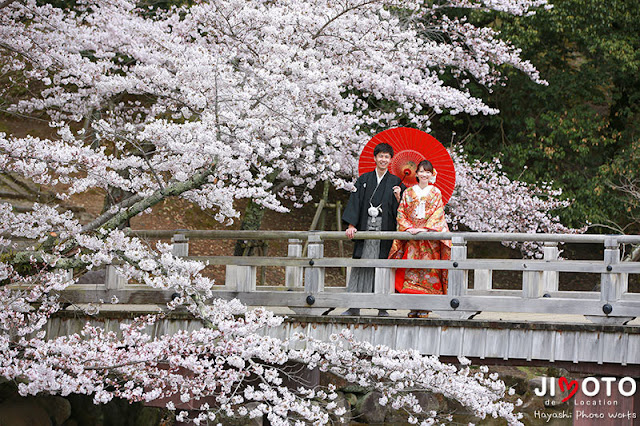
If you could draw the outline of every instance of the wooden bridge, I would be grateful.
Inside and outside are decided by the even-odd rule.
[[[175,254],[215,265],[225,265],[224,285],[216,285],[215,296],[226,299],[237,298],[249,306],[265,306],[276,310],[286,308],[288,319],[281,327],[270,331],[271,335],[286,338],[294,332],[303,330],[319,339],[327,339],[331,333],[350,327],[358,338],[398,348],[415,348],[423,353],[444,356],[464,356],[503,363],[543,363],[571,367],[583,366],[589,371],[613,374],[623,368],[624,374],[640,377],[640,326],[633,320],[640,315],[640,293],[629,292],[629,275],[640,274],[640,262],[621,262],[621,244],[640,244],[640,236],[478,233],[424,233],[413,235],[397,232],[359,232],[355,238],[372,239],[452,239],[452,260],[374,260],[324,256],[325,242],[345,240],[343,232],[253,231],[202,231],[129,231],[134,235],[151,240],[172,238]],[[115,267],[108,267],[105,282],[74,285],[65,291],[65,298],[76,303],[92,303],[116,296],[122,304],[162,304],[172,299],[171,292],[129,283],[117,274]],[[288,240],[288,255],[279,257],[189,256],[189,243],[198,239],[253,240]],[[427,267],[449,269],[448,295],[418,295],[396,294],[393,285],[394,267]],[[498,241],[531,241],[544,244],[543,259],[489,259],[467,258],[467,243],[482,244]],[[353,267],[375,267],[375,294],[346,293],[346,286],[325,286],[326,268],[348,268]],[[396,313],[390,317],[344,317],[329,313],[333,308],[428,309],[434,313],[427,319],[409,319]],[[559,258],[558,243],[596,243],[602,245],[604,254],[601,260],[565,260]],[[600,274],[600,291],[559,291],[559,273]],[[75,331],[86,319],[77,320],[77,313],[63,312],[50,322],[47,330],[51,336]],[[154,333],[169,333],[184,328],[196,328],[201,326],[185,314],[177,314],[167,318],[156,327]],[[515,271],[523,273],[521,290],[494,289],[493,271]],[[259,285],[257,270],[263,267],[278,267],[284,270],[284,285]],[[117,329],[116,324],[130,314],[121,312],[103,312],[94,320],[108,323],[107,328]],[[564,315],[578,315],[581,320],[567,322]],[[468,284],[473,276],[473,288]]]

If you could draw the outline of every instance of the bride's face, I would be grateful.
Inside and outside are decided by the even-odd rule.
[[[429,181],[433,176],[433,172],[427,170],[422,167],[416,172],[416,176],[418,177],[418,182],[429,182]]]

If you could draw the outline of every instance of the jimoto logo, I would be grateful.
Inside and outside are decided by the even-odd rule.
[[[615,377],[588,377],[583,379],[581,383],[577,379],[569,380],[565,377],[554,378],[543,378],[541,386],[534,389],[535,394],[541,397],[548,396],[555,397],[557,392],[567,392],[567,396],[562,399],[563,403],[574,397],[578,391],[588,397],[593,397],[600,394],[601,390],[604,390],[607,397],[611,397],[613,388],[616,387],[620,395],[624,397],[630,397],[635,395],[637,387],[635,379],[630,377],[617,378]]]

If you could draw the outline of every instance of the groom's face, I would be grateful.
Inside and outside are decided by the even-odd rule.
[[[392,156],[388,153],[380,152],[374,158],[375,164],[376,162],[376,167],[378,171],[383,172],[387,170],[390,164]]]

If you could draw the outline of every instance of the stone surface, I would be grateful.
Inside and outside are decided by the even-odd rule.
[[[346,388],[351,385],[347,380],[340,376],[329,372],[322,372],[320,375],[320,380],[319,382],[320,386],[326,388],[330,384],[334,385],[338,389]]]
[[[12,398],[0,403],[0,426],[54,426],[50,419],[46,409],[34,398]]]
[[[535,376],[529,372],[530,369],[511,366],[492,366],[489,368],[490,372],[498,372],[500,380],[504,381],[507,388],[513,388],[517,394],[521,395],[525,394],[528,388],[527,385],[527,380]]]
[[[18,395],[16,385],[12,382],[0,377],[0,403],[10,398],[12,398]]]
[[[94,405],[90,396],[72,394],[67,397],[71,405],[71,419],[77,422],[77,424],[85,426],[105,426],[104,420],[103,407]]]
[[[448,400],[448,407],[447,412],[452,414],[456,416],[473,417],[475,418],[474,412],[456,400]],[[472,420],[467,420],[470,421]]]
[[[282,386],[288,387],[294,389],[300,387],[313,388],[319,385],[322,374],[318,368],[310,369],[306,365],[299,362],[289,361],[278,368],[286,373],[282,375],[283,381]]]
[[[344,396],[345,398],[349,403],[352,408],[357,403],[358,399],[357,395],[353,393],[344,393]]]
[[[366,423],[384,423],[385,418],[388,407],[379,405],[379,400],[381,396],[380,392],[374,391],[367,393],[358,400],[353,410],[353,420],[357,422]]]
[[[142,404],[137,403],[132,404],[125,400],[119,399],[112,399],[106,406],[97,406],[102,409],[104,418],[104,426],[115,426],[119,424],[123,426],[133,426],[135,423],[137,411],[143,407]]]
[[[331,424],[338,425],[350,425],[352,416],[351,413],[351,404],[347,398],[342,392],[338,392],[338,396],[335,401],[337,405],[337,409],[343,408],[346,410],[345,414],[339,417],[331,414]]]
[[[345,393],[360,394],[365,394],[369,392],[371,390],[366,388],[359,385],[355,385],[351,384],[341,388],[339,388],[339,390]]]
[[[163,424],[166,414],[163,410],[153,407],[145,407],[143,406],[138,412],[135,419],[135,426],[154,426]]]
[[[47,395],[49,396],[43,396],[37,397],[38,402],[43,406],[49,415],[54,425],[59,426],[63,424],[71,416],[71,403],[66,399],[59,396]]]

